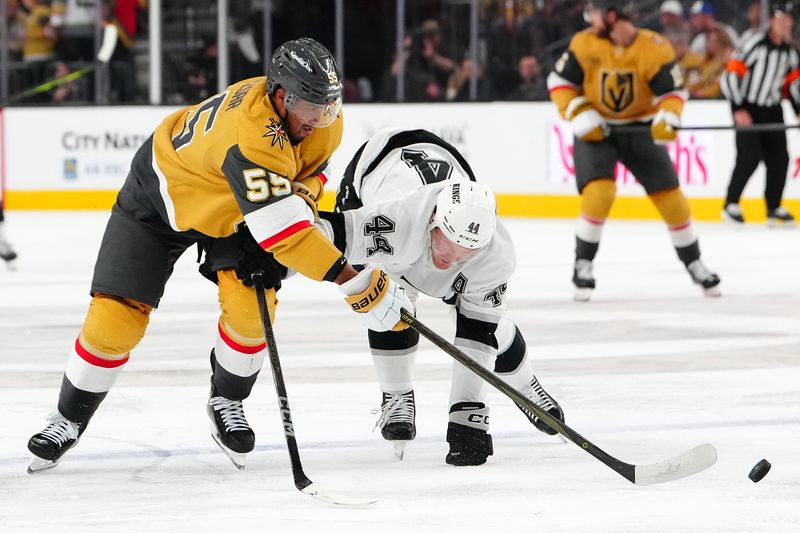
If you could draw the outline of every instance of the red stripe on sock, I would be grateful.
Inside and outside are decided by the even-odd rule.
[[[691,225],[691,221],[690,221],[682,225],[670,227],[669,228],[670,231],[679,231],[685,229]]]
[[[256,354],[266,348],[266,343],[262,343],[256,346],[246,346],[238,343],[229,337],[225,332],[221,325],[218,322],[218,329],[220,337],[225,343],[229,347],[235,351],[245,354],[250,355]]]
[[[594,225],[602,226],[604,223],[604,221],[594,219],[584,214],[580,214],[581,218]]]
[[[324,186],[328,181],[328,177],[323,173],[325,172],[320,172],[317,176],[319,177],[323,185]]]
[[[307,220],[303,220],[291,225],[269,238],[259,243],[263,249],[267,250],[274,245],[301,230],[312,226],[311,222]]]
[[[78,338],[75,343],[75,352],[85,361],[94,366],[105,368],[116,368],[125,364],[129,360],[129,355],[126,355],[123,359],[115,360],[102,359],[89,352],[83,347],[81,345]]]

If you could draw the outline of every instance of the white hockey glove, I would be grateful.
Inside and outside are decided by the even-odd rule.
[[[678,134],[677,128],[681,125],[680,117],[673,112],[662,109],[657,112],[654,118],[651,127],[651,134],[656,145],[665,145],[675,140]]]
[[[603,117],[584,96],[580,96],[572,99],[569,104],[565,113],[566,118],[570,121],[574,136],[586,142],[598,142],[603,140],[610,132],[610,128]]]
[[[401,321],[401,307],[413,314],[413,305],[403,288],[390,279],[386,273],[374,267],[368,267],[352,279],[340,285],[341,292],[348,296],[344,299],[349,306],[361,316],[362,320],[369,329],[377,332],[390,331],[400,331],[407,328],[407,324]]]

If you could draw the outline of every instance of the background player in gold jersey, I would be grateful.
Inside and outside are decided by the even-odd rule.
[[[56,411],[46,428],[29,439],[28,449],[35,455],[29,473],[55,466],[65,452],[74,446],[144,333],[151,313],[158,304],[177,258],[191,245],[200,242],[208,255],[201,271],[218,283],[221,314],[215,346],[211,354],[212,376],[208,413],[213,422],[213,438],[240,469],[245,465],[245,454],[253,450],[255,437],[244,415],[242,402],[250,393],[267,353],[255,291],[245,283],[253,270],[263,270],[270,315],[274,318],[277,291],[287,266],[313,279],[337,282],[369,329],[384,331],[405,326],[399,323],[400,307],[414,308],[401,289],[376,268],[357,273],[315,225],[316,205],[326,178],[322,172],[341,139],[341,75],[330,52],[312,39],[305,38],[283,44],[273,56],[268,76],[241,81],[203,102],[168,115],[133,158],[130,172],[113,208],[100,249],[91,286],[92,299],[83,327],[69,356]]]
[[[586,6],[585,17],[591,27],[574,35],[566,52],[560,57],[548,79],[550,95],[562,116],[571,122],[575,138],[574,157],[577,184],[581,197],[581,212],[576,233],[576,258],[573,277],[577,300],[588,301],[595,286],[592,263],[598,249],[603,226],[610,212],[616,193],[614,170],[618,160],[626,165],[643,187],[667,224],[672,243],[694,282],[701,286],[707,295],[718,295],[719,278],[700,261],[700,250],[688,203],[680,189],[677,174],[664,146],[675,139],[686,94],[673,49],[666,39],[654,32],[636,27],[623,9],[624,2],[597,0]],[[612,125],[650,122],[650,134],[614,132]]]

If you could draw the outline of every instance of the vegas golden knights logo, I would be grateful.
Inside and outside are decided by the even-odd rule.
[[[623,111],[633,103],[634,99],[634,73],[631,71],[624,72],[616,71],[602,71],[601,76],[601,91],[603,104],[614,113],[619,113]]]

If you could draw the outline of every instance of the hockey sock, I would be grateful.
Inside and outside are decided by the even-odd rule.
[[[419,337],[417,332],[409,328],[398,332],[389,331],[383,332],[368,331],[369,343],[378,380],[382,391],[397,394],[403,394],[413,389],[411,377],[411,370],[414,364]]]
[[[248,397],[256,380],[258,374],[262,366],[267,352],[266,343],[262,342],[254,345],[236,334],[224,325],[221,319],[218,325],[218,333],[214,349],[211,356],[211,363],[213,371],[213,381],[219,393],[224,397],[231,400],[242,400]]]
[[[505,381],[515,389],[520,390],[530,383],[532,372],[527,356],[526,343],[519,329],[510,320],[502,319],[497,331],[498,343],[498,355],[495,361],[494,371],[496,375]],[[508,328],[514,333],[508,335]]]
[[[606,178],[592,180],[581,189],[581,213],[577,223],[576,234],[576,259],[593,260],[598,250],[604,224],[609,214],[615,198],[616,188],[614,180]]]
[[[698,239],[693,225],[691,220],[682,225],[676,226],[669,226],[670,237],[675,248],[679,258],[686,266],[700,257],[700,249]]]
[[[86,424],[92,416],[109,391],[128,359],[128,354],[112,359],[108,356],[100,357],[92,353],[84,347],[79,338],[69,356],[59,396],[58,410],[66,418],[74,422]]]

